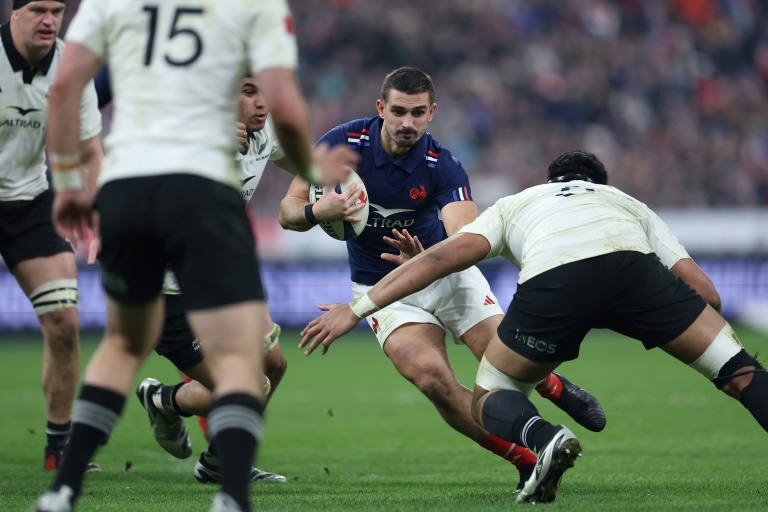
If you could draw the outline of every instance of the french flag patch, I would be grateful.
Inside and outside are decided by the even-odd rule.
[[[368,129],[362,129],[360,133],[352,132],[348,132],[348,144],[351,149],[362,146],[370,146],[369,131]]]
[[[430,150],[427,150],[425,156],[426,161],[427,163],[427,167],[432,168],[436,168],[437,162],[440,155],[440,153],[436,153]]]
[[[469,191],[468,187],[461,187],[453,190],[453,197],[454,201],[472,201]]]

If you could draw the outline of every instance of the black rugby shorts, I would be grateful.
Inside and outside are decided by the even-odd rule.
[[[591,328],[606,328],[641,341],[646,349],[661,346],[677,338],[697,319],[707,305],[704,299],[687,284],[663,265],[656,255],[629,251],[621,251],[569,263],[542,273],[519,285],[507,313],[498,328],[499,337],[509,348],[536,362],[557,362],[577,359],[582,340]]]
[[[170,265],[184,294],[184,301],[187,311],[206,309],[264,298],[253,236],[239,192],[233,187],[192,174],[171,174],[157,176],[121,179],[106,183],[97,195],[96,208],[100,216],[102,280],[107,294],[117,302],[137,304],[150,301],[160,293],[166,264]]]
[[[10,270],[21,261],[41,257],[50,256],[64,252],[73,252],[70,243],[60,237],[56,232],[52,222],[52,207],[54,196],[53,192],[48,189],[30,201],[0,201],[0,254]]]

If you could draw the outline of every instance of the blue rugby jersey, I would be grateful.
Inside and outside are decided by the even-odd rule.
[[[368,285],[373,285],[395,268],[395,264],[382,260],[380,255],[385,252],[396,254],[400,253],[383,240],[383,236],[392,237],[392,229],[407,229],[412,236],[417,236],[426,249],[446,238],[446,232],[437,212],[444,206],[455,201],[472,200],[467,174],[459,161],[427,132],[410,151],[396,160],[381,147],[379,139],[381,119],[376,117],[355,120],[332,129],[319,140],[332,146],[346,144],[361,155],[357,171],[367,187],[370,208],[367,226],[357,238],[346,242],[353,281]]]

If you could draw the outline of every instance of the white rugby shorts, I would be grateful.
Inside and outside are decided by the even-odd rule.
[[[382,347],[389,335],[402,325],[410,323],[428,323],[437,325],[452,336],[456,344],[462,344],[461,336],[480,322],[492,316],[504,314],[486,279],[477,267],[473,266],[465,270],[437,280],[426,288],[388,306],[367,317],[368,322]],[[366,293],[372,286],[357,283],[353,283],[352,291],[355,299]]]

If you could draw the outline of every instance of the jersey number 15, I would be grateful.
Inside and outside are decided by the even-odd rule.
[[[178,7],[175,12],[167,38],[169,40],[182,36],[187,37],[191,37],[194,43],[193,50],[190,56],[183,58],[177,58],[168,54],[164,54],[164,59],[169,65],[182,67],[187,66],[193,63],[201,56],[203,49],[203,41],[199,33],[191,28],[183,28],[180,24],[184,15],[203,15],[203,8],[198,8]],[[155,5],[147,5],[142,9],[149,15],[149,34],[144,61],[145,66],[150,66],[154,56],[154,49],[158,26],[158,21],[159,7]]]

